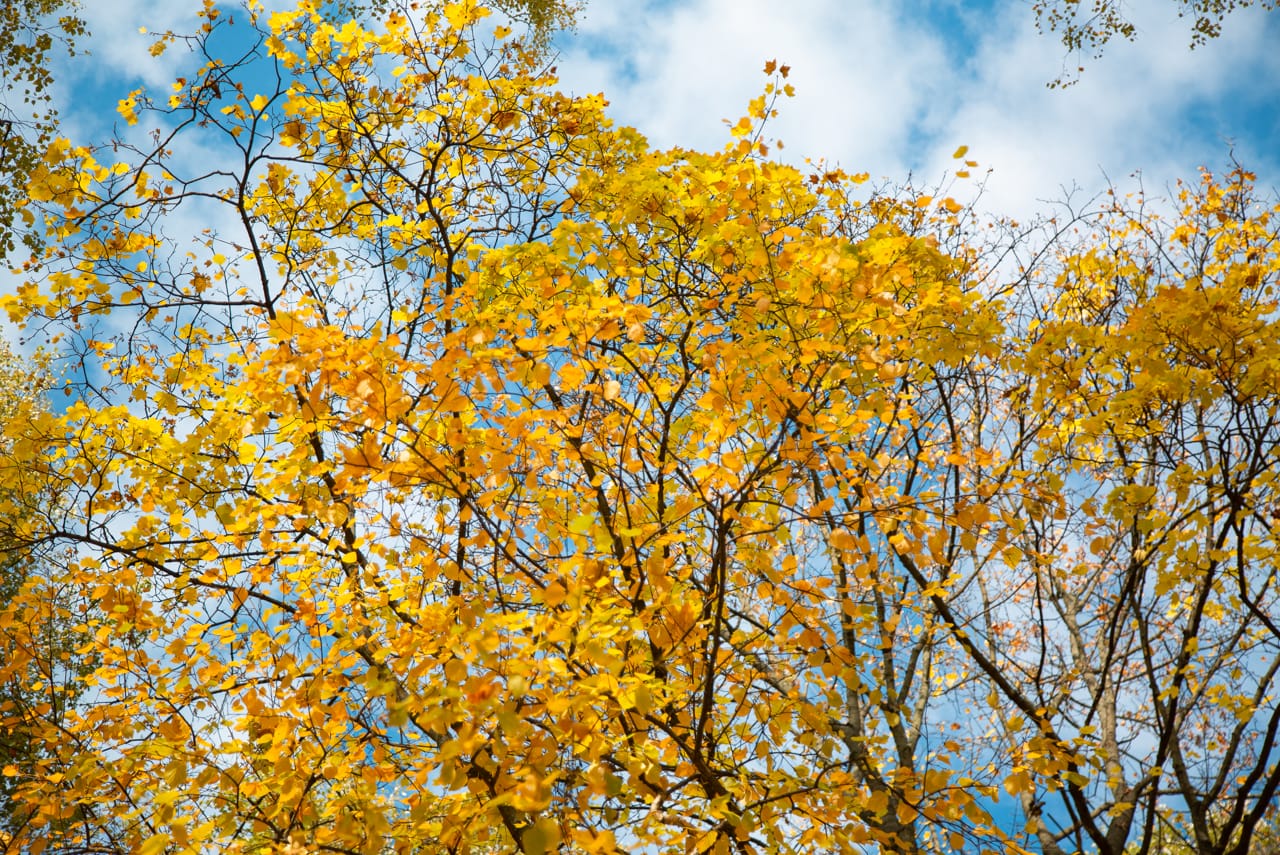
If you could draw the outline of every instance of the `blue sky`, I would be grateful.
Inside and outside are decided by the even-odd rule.
[[[1187,21],[1177,18],[1174,0],[1133,0],[1125,5],[1139,29],[1138,41],[1113,43],[1101,59],[1090,61],[1078,84],[1061,91],[1044,86],[1070,62],[1056,36],[1036,33],[1029,0],[588,0],[578,32],[560,39],[558,66],[564,88],[577,93],[604,91],[617,120],[637,127],[658,144],[717,149],[727,137],[722,119],[739,117],[766,81],[761,67],[771,57],[790,65],[798,95],[786,103],[769,136],[783,139],[785,159],[824,158],[851,170],[899,181],[910,173],[923,184],[943,179],[956,146],[966,144],[987,182],[982,207],[1025,219],[1074,186],[1091,195],[1110,180],[1126,191],[1137,186],[1131,175],[1140,170],[1148,192],[1160,193],[1176,178],[1194,179],[1199,167],[1222,168],[1232,151],[1268,188],[1280,187],[1280,28],[1280,15],[1246,9],[1229,17],[1223,38],[1190,51]],[[195,0],[92,0],[84,10],[93,33],[90,58],[78,57],[64,70],[63,113],[72,131],[101,132],[116,100],[141,81],[163,91],[186,56],[177,48],[156,62],[137,28],[189,30]]]

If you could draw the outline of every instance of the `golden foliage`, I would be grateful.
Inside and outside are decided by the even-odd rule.
[[[103,375],[62,413],[10,432],[34,457],[0,467],[0,488],[35,471],[65,491],[40,536],[78,548],[56,581],[89,593],[79,654],[96,657],[84,702],[44,736],[58,750],[17,789],[34,816],[16,842],[35,851],[55,826],[65,846],[136,851],[569,851],[772,852],[1122,850],[1169,788],[1220,769],[1255,780],[1206,793],[1185,785],[1188,817],[1238,796],[1244,817],[1263,810],[1277,776],[1262,737],[1276,713],[1275,389],[1274,214],[1252,205],[1245,175],[1189,190],[1173,227],[1120,204],[1089,222],[1109,238],[1059,250],[1056,264],[1004,281],[966,236],[966,212],[951,199],[865,192],[864,176],[802,171],[767,159],[762,126],[788,88],[783,65],[719,152],[653,151],[637,133],[610,124],[602,97],[566,97],[526,47],[478,42],[486,10],[457,1],[378,23],[330,19],[312,3],[257,18],[266,64],[211,62],[159,101],[139,91],[120,105],[127,118],[163,112],[172,134],[135,162],[99,163],[102,152],[59,142],[30,182],[56,243],[5,305],[14,320],[57,336]],[[181,244],[164,229],[185,214],[209,226]],[[229,25],[210,4],[203,39]]]

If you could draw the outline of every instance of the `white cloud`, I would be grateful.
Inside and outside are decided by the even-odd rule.
[[[1090,62],[1077,84],[1064,90],[1047,90],[1043,84],[1062,68],[1059,43],[1035,35],[1028,15],[1005,33],[994,32],[977,47],[974,76],[965,81],[950,115],[937,132],[943,140],[968,142],[975,156],[994,169],[987,201],[1025,216],[1036,207],[1036,199],[1061,197],[1061,187],[1077,184],[1095,190],[1104,186],[1104,175],[1127,186],[1126,176],[1141,169],[1148,188],[1160,188],[1178,177],[1194,179],[1198,166],[1218,167],[1227,159],[1227,146],[1194,113],[1195,104],[1240,97],[1262,73],[1271,81],[1279,69],[1265,38],[1267,19],[1242,13],[1221,39],[1195,51],[1186,50],[1187,28],[1161,4],[1136,3],[1132,12],[1142,28],[1138,42],[1113,44],[1101,60]],[[1260,170],[1275,172],[1274,153],[1254,150]],[[930,162],[938,169],[942,151]]]
[[[158,32],[190,33],[198,27],[197,14],[200,7],[197,3],[169,3],[152,0],[99,0],[83,4],[82,13],[91,34],[89,44],[91,55],[88,59],[76,58],[66,68],[74,75],[103,81],[112,78],[141,81],[152,87],[166,87],[173,79],[179,64],[188,60],[183,50],[156,59],[148,51]],[[141,27],[148,29],[148,34],[140,32]]]
[[[782,102],[780,118],[770,126],[769,138],[782,138],[793,156],[824,156],[890,170],[898,167],[914,121],[937,94],[945,67],[941,43],[934,35],[907,30],[889,3],[849,5],[838,0],[799,0],[786,4],[760,0],[701,0],[666,10],[656,4],[633,5],[629,16],[618,13],[618,3],[589,5],[580,38],[569,43],[560,66],[565,87],[577,92],[605,90],[620,121],[638,126],[658,145],[716,148],[728,139],[723,119],[736,120],[768,81],[761,69],[770,58],[790,66],[797,97]]]
[[[576,92],[605,91],[619,120],[637,126],[659,145],[717,147],[727,138],[721,119],[738,117],[763,85],[762,63],[771,57],[790,64],[798,96],[785,104],[771,134],[786,141],[788,159],[822,155],[851,169],[901,179],[911,170],[924,182],[934,181],[954,165],[949,155],[964,143],[984,169],[991,168],[984,204],[1025,217],[1076,184],[1092,192],[1142,169],[1149,187],[1162,187],[1176,177],[1194,178],[1197,166],[1220,166],[1229,154],[1225,137],[1236,137],[1237,153],[1266,178],[1280,173],[1272,140],[1253,139],[1250,128],[1210,126],[1204,107],[1243,98],[1274,98],[1280,63],[1273,50],[1278,22],[1255,10],[1234,13],[1222,38],[1190,52],[1188,22],[1177,18],[1168,0],[1143,0],[1128,5],[1141,34],[1136,43],[1112,43],[1103,59],[1091,60],[1077,85],[1054,91],[1044,85],[1064,70],[1063,48],[1054,36],[1037,34],[1027,3],[1000,0],[983,13],[939,1],[934,10],[964,19],[966,33],[978,35],[971,48],[943,41],[945,34],[920,7],[882,0],[854,4],[835,0],[695,0],[678,4],[596,2],[588,6],[579,37],[567,41],[559,66],[565,87]]]

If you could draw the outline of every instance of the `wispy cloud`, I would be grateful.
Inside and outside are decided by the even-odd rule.
[[[158,2],[154,0],[100,0],[83,4],[82,13],[91,34],[90,44],[91,58],[88,62],[77,60],[67,64],[67,73],[75,78],[88,79],[100,85],[113,81],[140,81],[150,86],[163,87],[172,81],[182,57],[175,54],[156,58],[148,52],[155,36],[139,32],[143,27],[152,34],[170,31],[184,33],[193,31],[198,25],[196,15],[200,8],[197,3]]]
[[[839,0],[801,0],[783,4],[768,0],[702,0],[684,4],[634,3],[624,16],[614,3],[603,13],[589,6],[579,37],[566,42],[561,69],[566,87],[576,91],[606,91],[620,120],[637,126],[658,144],[716,148],[727,138],[722,119],[736,120],[764,86],[763,63],[771,58],[790,65],[797,96],[785,104],[769,136],[782,138],[794,156],[827,156],[891,171],[899,169],[914,126],[943,88],[946,66],[942,43],[935,34],[907,29],[891,3],[848,4]]]
[[[716,0],[673,3],[633,2],[590,4],[579,35],[564,42],[560,68],[567,89],[606,92],[619,119],[644,131],[659,145],[717,146],[726,138],[721,119],[738,117],[765,82],[759,70],[769,57],[791,64],[798,93],[771,130],[786,142],[788,158],[825,157],[851,168],[899,179],[911,170],[925,182],[941,177],[957,144],[967,144],[989,175],[985,205],[1025,217],[1074,185],[1091,192],[1140,170],[1153,187],[1226,162],[1229,143],[1268,183],[1280,179],[1275,116],[1280,110],[1280,21],[1256,10],[1235,13],[1221,39],[1190,52],[1187,25],[1165,0],[1142,0],[1129,5],[1141,35],[1136,43],[1117,42],[1069,88],[1053,91],[1044,85],[1064,71],[1063,48],[1054,36],[1037,34],[1028,4],[1009,0],[985,4],[875,2]]]

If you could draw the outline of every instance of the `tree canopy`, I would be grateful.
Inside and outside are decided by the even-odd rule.
[[[0,680],[0,801],[0,840],[6,842],[29,821],[31,810],[13,795],[24,776],[33,774],[46,755],[40,732],[45,725],[59,726],[84,688],[83,680],[95,663],[95,658],[78,651],[80,638],[75,628],[88,614],[85,601],[56,583],[54,567],[59,555],[32,535],[52,498],[38,486],[39,480],[24,475],[22,453],[15,454],[7,439],[0,439],[8,464],[18,470],[5,484],[0,521],[0,624],[7,626],[0,638],[0,654],[8,663]],[[27,360],[17,357],[6,342],[0,341],[0,424],[21,423],[46,407],[44,396],[52,381],[44,357]]]
[[[1280,351],[1277,214],[1243,169],[1185,184],[1172,214],[1114,196],[1033,231],[982,227],[953,199],[904,187],[869,189],[865,175],[799,169],[770,159],[766,122],[792,89],[778,63],[720,151],[654,150],[638,132],[610,123],[602,96],[566,96],[536,49],[516,43],[473,2],[391,6],[379,20],[338,17],[309,1],[289,11],[236,16],[253,37],[217,40],[230,17],[208,4],[196,51],[208,61],[164,93],[133,92],[118,107],[155,145],[53,143],[26,187],[49,239],[4,305],[13,321],[60,344],[73,369],[65,409],[28,411],[5,426],[0,495],[19,540],[71,549],[49,580],[89,600],[63,612],[90,667],[74,709],[28,708],[4,723],[30,734],[40,756],[3,770],[28,818],[8,842],[29,852],[767,852],[1095,852],[1116,855],[1157,845],[1244,855],[1277,803],[1280,646]],[[0,616],[0,634],[19,643],[48,599],[27,587]],[[13,513],[13,498],[36,489],[51,497],[38,517]],[[34,680],[11,658],[0,679]]]
[[[1122,0],[1036,0],[1033,4],[1037,26],[1043,32],[1058,34],[1069,55],[1088,54],[1094,58],[1101,56],[1109,43],[1118,38],[1132,41],[1139,37],[1139,31]],[[1270,10],[1280,7],[1276,0],[1165,0],[1163,5],[1175,7],[1178,17],[1188,20],[1189,46],[1195,48],[1221,36],[1226,18],[1235,12],[1253,7]],[[1065,73],[1050,85],[1062,85],[1075,79],[1071,73]],[[1076,72],[1083,71],[1083,66],[1078,66]]]
[[[85,35],[85,24],[76,14],[76,0],[11,0],[0,7],[0,257],[12,250],[25,228],[12,220],[23,204],[22,190],[28,175],[55,134],[57,119],[51,96],[53,77],[50,64],[60,49],[74,54],[76,41]]]

